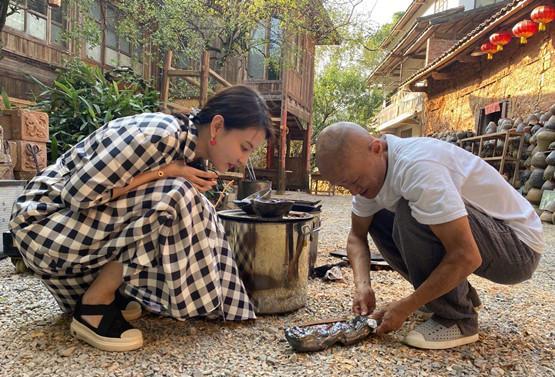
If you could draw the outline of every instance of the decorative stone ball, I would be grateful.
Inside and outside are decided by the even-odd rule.
[[[547,164],[550,165],[555,165],[555,151],[551,151],[548,155],[546,159]]]
[[[534,169],[533,169],[529,179],[528,181],[530,184],[532,188],[540,189],[543,185],[544,181],[543,177],[544,171],[545,170],[540,168],[536,168]]]
[[[555,131],[555,115],[552,115],[545,124],[544,127],[544,128]]]

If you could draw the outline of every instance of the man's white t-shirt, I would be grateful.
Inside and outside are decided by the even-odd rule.
[[[467,215],[465,203],[470,205],[494,218],[501,220],[514,231],[520,240],[536,252],[541,253],[544,247],[543,232],[541,221],[530,203],[518,192],[490,165],[478,157],[455,145],[431,138],[400,138],[393,135],[384,135],[387,142],[388,164],[386,177],[382,188],[375,198],[368,199],[358,195],[353,197],[353,213],[360,217],[369,217],[384,208],[394,212],[398,201],[402,198],[407,200],[413,216],[419,223],[429,225],[445,223]]]

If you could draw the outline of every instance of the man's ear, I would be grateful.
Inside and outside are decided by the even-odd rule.
[[[380,140],[375,138],[372,138],[370,142],[369,140],[369,150],[373,153],[379,153],[382,151],[383,147],[383,146]]]
[[[220,133],[224,128],[224,117],[218,114],[213,117],[210,123],[210,134],[211,138],[215,138],[219,132]]]

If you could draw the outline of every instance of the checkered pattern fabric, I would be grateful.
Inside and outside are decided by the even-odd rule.
[[[112,188],[125,186],[132,177],[175,160],[193,161],[197,130],[192,124],[186,125],[174,117],[158,113],[140,115],[114,120],[93,133],[59,158],[56,163],[31,180],[14,205],[10,226],[26,264],[40,276],[63,310],[69,313],[106,262],[117,260],[124,264],[123,291],[143,304],[147,310],[179,319],[201,316],[221,317],[227,320],[255,319],[254,310],[238,273],[236,262],[214,208],[207,199],[183,178],[164,178],[146,184],[123,196],[112,199]]]

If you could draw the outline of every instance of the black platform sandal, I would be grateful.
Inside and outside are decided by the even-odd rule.
[[[77,338],[82,340],[92,346],[105,351],[130,351],[140,348],[143,344],[143,337],[141,331],[132,327],[123,317],[120,309],[114,300],[110,305],[85,305],[79,302],[76,306],[70,328],[71,333]],[[83,315],[103,315],[98,328],[95,328],[82,318]]]
[[[115,293],[115,302],[119,309],[120,309],[124,319],[127,321],[132,321],[140,318],[142,314],[142,308],[140,304],[136,301],[129,297],[122,295],[118,289]]]

